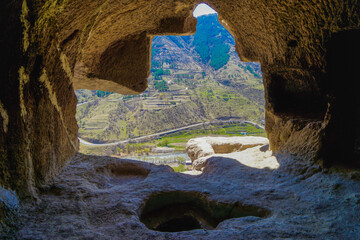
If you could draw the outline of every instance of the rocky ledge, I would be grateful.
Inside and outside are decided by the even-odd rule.
[[[269,142],[267,138],[261,137],[202,137],[200,138],[190,139],[187,144],[186,149],[188,155],[192,162],[193,168],[196,170],[201,170],[209,159],[216,156],[227,157],[241,162],[246,165],[248,164],[252,167],[265,167],[276,168],[279,166],[272,156],[272,152],[268,150],[269,148]],[[263,146],[260,148],[253,148],[258,146]]]
[[[215,156],[208,159],[201,174],[194,176],[174,172],[170,167],[123,159],[82,155],[78,153],[57,177],[39,191],[37,204],[31,201],[20,202],[18,223],[12,223],[11,228],[0,232],[0,238],[13,239],[177,239],[317,239],[357,239],[360,235],[360,193],[359,173],[330,173],[297,159],[298,164],[294,164],[294,157],[286,156],[273,156],[263,147],[259,146],[239,152],[261,156],[270,155],[256,160],[258,162],[250,164],[251,157],[242,162],[229,157]]]

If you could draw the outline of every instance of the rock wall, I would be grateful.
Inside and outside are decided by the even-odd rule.
[[[0,37],[0,45],[2,56],[0,71],[1,76],[0,99],[0,186],[17,190],[20,195],[29,195],[36,196],[36,188],[53,177],[65,164],[68,159],[76,153],[78,147],[77,133],[78,129],[74,114],[76,109],[76,99],[69,76],[61,65],[61,53],[56,47],[56,38],[44,39],[34,27],[40,24],[36,19],[37,13],[36,3],[28,3],[24,1],[12,1],[1,9],[1,23],[2,33]],[[51,31],[45,34],[53,34],[56,30]]]
[[[17,190],[21,193],[35,195],[33,186],[39,186],[57,173],[78,149],[77,126],[75,119],[76,100],[74,89],[83,88],[103,90],[129,94],[134,94],[144,91],[147,86],[146,78],[149,74],[152,36],[164,34],[190,34],[195,32],[196,19],[192,17],[192,11],[199,2],[194,0],[172,0],[166,1],[144,0],[130,1],[124,0],[98,1],[82,0],[78,1],[42,0],[17,0],[4,4],[0,12],[1,25],[0,47],[3,63],[0,67],[0,186]],[[299,155],[306,159],[322,159],[326,165],[358,162],[353,153],[359,150],[359,127],[354,126],[359,114],[359,103],[355,88],[359,85],[354,67],[358,65],[359,46],[357,47],[360,26],[359,21],[360,2],[356,0],[340,1],[329,0],[323,1],[235,0],[206,0],[218,12],[222,22],[235,37],[237,51],[242,60],[258,61],[262,64],[266,98],[266,126],[272,150]],[[354,111],[349,112],[342,109],[350,104],[354,106]],[[343,46],[341,51],[336,50],[338,45]]]

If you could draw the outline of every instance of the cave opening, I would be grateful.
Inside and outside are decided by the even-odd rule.
[[[198,22],[203,24],[203,36],[169,36],[195,33],[196,20],[191,15],[197,1],[90,1],[25,1],[12,1],[2,7],[0,46],[5,63],[1,65],[0,116],[0,238],[12,239],[87,238],[92,239],[122,237],[126,239],[200,238],[214,239],[218,237],[263,239],[268,238],[326,238],[353,239],[360,235],[359,220],[359,174],[357,170],[343,172],[341,168],[326,168],[337,163],[358,163],[360,149],[358,74],[360,1],[318,1],[315,6],[305,1],[207,0],[217,9],[236,39],[236,46],[230,45],[231,40],[222,41],[227,34],[205,20],[206,16],[198,16]],[[212,121],[227,121],[244,117],[259,123],[264,119],[253,117],[266,111],[266,125],[272,151],[278,156],[282,166],[278,170],[250,168],[228,158],[214,156],[205,167],[200,165],[200,177],[175,174],[170,167],[124,159],[134,153],[142,160],[152,154],[152,147],[159,150],[184,149],[184,142],[190,138],[209,134],[230,136],[258,130],[255,126],[230,124],[218,127]],[[241,58],[261,62],[265,81],[266,107],[262,108],[260,66],[231,63],[236,49]],[[74,89],[99,89],[79,95],[79,127],[75,119],[76,101]],[[82,138],[81,152],[92,154],[106,144],[100,154],[107,157],[79,154],[78,127]],[[156,136],[152,145],[137,140],[161,131],[168,133]],[[184,231],[201,228],[206,230],[170,234],[161,232]],[[186,129],[168,134],[179,126],[191,126],[196,129]],[[215,145],[207,142],[215,153],[224,153]],[[9,219],[10,232],[2,229]],[[267,151],[267,147],[261,146],[258,152]],[[151,59],[151,41],[155,44]],[[115,95],[113,91],[130,95]],[[148,75],[150,88],[146,91]],[[316,164],[325,162],[325,168]],[[186,58],[184,52],[192,53]],[[202,71],[204,65],[209,71]]]
[[[206,4],[200,3],[193,11],[193,16],[197,18],[197,29],[194,35],[184,36],[164,35],[152,37],[152,43],[150,75],[148,79],[148,87],[143,93],[136,95],[123,95],[108,91],[92,90],[76,90],[78,100],[76,116],[79,128],[80,152],[85,154],[108,155],[158,163],[174,162],[176,170],[182,171],[188,167],[190,160],[185,151],[186,143],[190,138],[205,136],[267,136],[264,129],[265,119],[265,108],[264,89],[260,63],[241,61],[235,49],[235,40],[231,33],[225,28],[227,24],[222,19],[219,23],[217,12]]]

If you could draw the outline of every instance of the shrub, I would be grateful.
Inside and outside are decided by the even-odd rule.
[[[158,143],[158,147],[159,146],[163,147],[168,145],[169,144],[169,140],[167,139],[163,139]]]
[[[187,171],[187,169],[184,165],[180,164],[176,167],[172,167],[175,172],[182,172]]]

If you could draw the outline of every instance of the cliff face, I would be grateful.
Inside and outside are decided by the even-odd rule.
[[[0,100],[0,184],[23,193],[31,193],[33,186],[41,185],[57,173],[78,148],[75,114],[76,100],[73,90],[79,88],[95,89],[130,94],[140,93],[146,89],[149,72],[151,38],[156,35],[173,34],[190,34],[195,32],[196,21],[191,14],[198,1],[187,0],[179,1],[102,1],[83,0],[79,1],[25,1],[6,3],[1,10],[1,24],[0,48],[2,54]],[[306,159],[323,159],[325,164],[358,163],[354,155],[359,146],[359,127],[354,125],[359,119],[359,100],[356,93],[359,83],[355,67],[359,65],[358,54],[360,1],[279,1],[252,0],[236,1],[209,0],[205,1],[218,12],[224,26],[228,28],[235,38],[237,52],[242,60],[260,61],[263,70],[266,99],[266,126],[272,150],[299,155]],[[342,76],[333,64],[341,60],[341,68],[346,68],[346,74]],[[342,109],[350,104],[355,105],[351,112]]]

